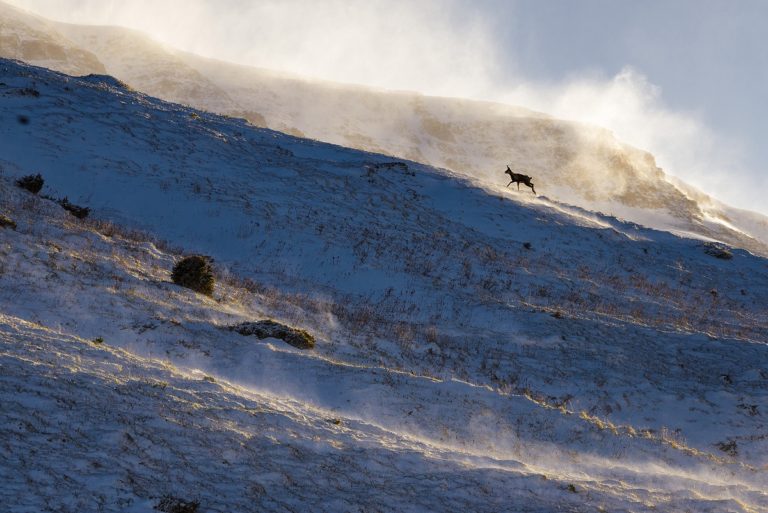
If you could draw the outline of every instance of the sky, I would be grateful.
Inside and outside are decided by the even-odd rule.
[[[732,205],[768,214],[768,146],[761,140],[768,131],[768,103],[763,99],[768,88],[768,44],[764,44],[764,27],[768,26],[768,1],[757,0],[441,0],[14,0],[10,3],[62,22],[123,25],[144,31],[165,44],[210,57],[331,80],[435,94],[499,101],[528,107],[560,117],[599,125],[611,129],[621,140],[652,152],[664,170]]]

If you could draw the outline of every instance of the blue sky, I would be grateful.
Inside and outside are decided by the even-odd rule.
[[[733,205],[768,213],[767,149],[762,137],[768,132],[768,104],[763,97],[768,89],[768,48],[763,34],[768,23],[768,1],[755,0],[652,0],[646,1],[610,0],[474,0],[371,0],[364,2],[340,0],[10,0],[14,4],[61,21],[124,25],[143,30],[167,44],[224,60],[286,70],[322,78],[445,95],[487,99],[524,105],[562,117],[606,126],[625,141],[653,152],[664,169]]]
[[[768,49],[765,32],[768,21],[768,1],[669,0],[660,2],[642,2],[594,0],[577,2],[519,2],[515,9],[508,8],[508,2],[493,2],[515,13],[515,30],[508,32],[502,45],[517,57],[521,72],[531,80],[565,80],[571,75],[592,72],[610,75],[629,64],[661,89],[664,102],[671,108],[695,113],[708,124],[747,141],[755,139],[752,150],[761,154],[753,164],[765,164],[768,155],[761,136],[768,131],[768,103],[763,100],[768,84]]]

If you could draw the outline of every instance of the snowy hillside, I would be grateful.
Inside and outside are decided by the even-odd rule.
[[[73,78],[12,61],[0,61],[0,213],[16,223],[0,229],[0,502],[11,511],[146,511],[169,496],[200,502],[199,511],[763,511],[768,509],[768,386],[768,261],[744,251],[674,236],[423,165],[293,137],[144,96],[107,77]],[[213,256],[219,273],[219,285],[211,300],[169,283],[169,273],[178,254],[174,247]],[[223,329],[235,322],[271,318],[311,331],[318,339],[314,350],[298,351],[276,339],[261,341]],[[92,217],[81,222],[52,203],[13,186],[16,177],[40,172],[46,180],[42,193],[93,208]]]
[[[102,66],[112,75],[147,94],[213,112],[242,117],[259,126],[368,151],[379,152],[440,167],[483,180],[493,186],[507,183],[502,172],[506,164],[534,176],[538,193],[560,201],[679,234],[722,241],[768,256],[768,217],[727,207],[689,186],[672,181],[657,166],[652,155],[619,142],[606,130],[550,118],[523,108],[449,98],[433,98],[412,93],[380,91],[346,85],[313,81],[293,76],[215,61],[165,48],[140,33],[117,27],[95,27],[46,22],[51,29],[45,36],[69,40],[72,49],[86,49],[98,57],[99,63],[84,62],[76,74],[101,73]],[[55,62],[24,55],[26,61],[73,74],[70,61]],[[0,3],[0,18],[38,19],[25,13]],[[35,31],[20,37],[30,44],[42,37]],[[19,58],[19,52],[7,51],[0,44],[0,56]]]

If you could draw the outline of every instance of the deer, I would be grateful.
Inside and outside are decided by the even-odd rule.
[[[507,185],[507,187],[513,183],[517,183],[518,191],[520,190],[520,182],[527,186],[531,188],[534,194],[536,194],[535,188],[531,177],[520,173],[514,173],[508,165],[504,174],[510,175],[511,181]]]

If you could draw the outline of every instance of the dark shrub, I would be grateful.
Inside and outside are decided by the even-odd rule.
[[[79,219],[83,219],[87,217],[90,212],[90,208],[86,207],[81,207],[76,205],[69,202],[67,197],[57,200],[57,203],[70,213]]]
[[[724,442],[719,442],[715,444],[720,450],[732,456],[738,456],[738,446],[736,440],[729,440]]]
[[[315,345],[315,338],[310,334],[304,330],[290,327],[272,320],[262,320],[254,322],[246,322],[230,327],[229,329],[245,336],[254,335],[259,339],[270,338],[277,338],[299,349],[312,349]]]
[[[16,185],[34,194],[36,194],[43,188],[44,180],[40,174],[34,175],[28,175],[16,180]]]
[[[198,511],[199,503],[198,501],[185,501],[185,500],[173,497],[163,497],[155,507],[155,509],[165,513],[195,513]]]
[[[18,89],[17,92],[20,96],[27,96],[40,97],[40,92],[36,89],[28,87],[26,88]]]
[[[11,219],[4,215],[0,215],[0,228],[10,228],[14,230],[15,230],[17,226],[15,222]]]
[[[212,267],[209,258],[201,255],[196,255],[182,258],[174,267],[172,273],[172,279],[175,284],[188,288],[197,292],[208,296],[212,296],[214,290],[215,280]]]

